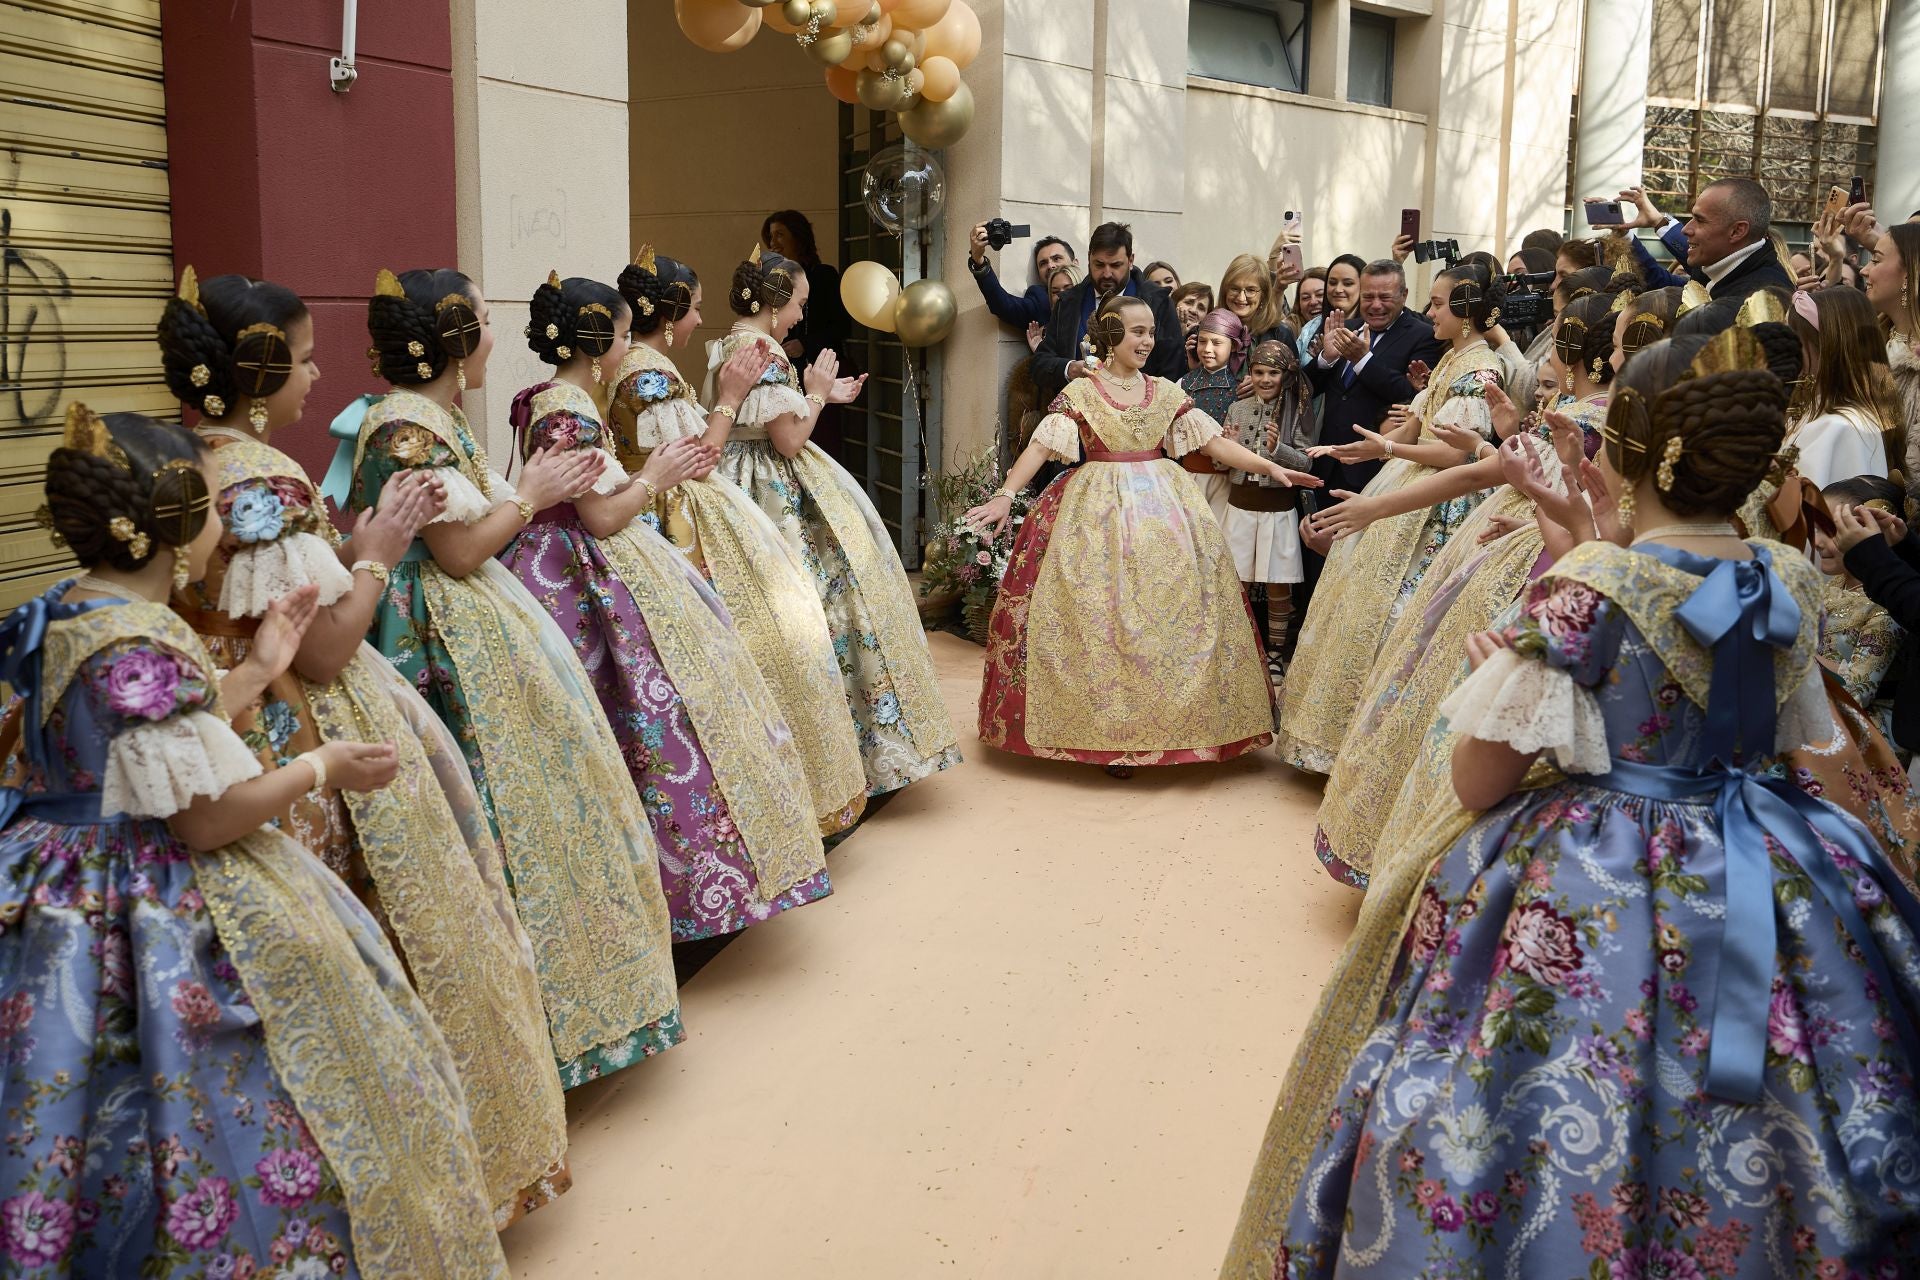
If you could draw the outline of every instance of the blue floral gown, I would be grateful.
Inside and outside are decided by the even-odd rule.
[[[1531,589],[1505,652],[1486,662],[1443,708],[1458,730],[1528,752],[1550,747],[1567,778],[1515,794],[1478,817],[1455,811],[1383,868],[1293,1066],[1262,1152],[1223,1277],[1469,1277],[1709,1280],[1909,1276],[1920,1253],[1920,1110],[1913,1090],[1920,991],[1920,909],[1861,826],[1783,779],[1718,765],[1754,741],[1766,751],[1835,733],[1815,664],[1820,589],[1810,565],[1785,546],[1756,542],[1754,561],[1711,561],[1668,547],[1581,546]]]
[[[0,792],[0,1047],[0,1273],[10,1277],[218,1277],[410,1274],[506,1276],[481,1169],[448,1050],[370,917],[313,855],[268,827],[212,853],[191,853],[164,822],[199,795],[217,795],[262,767],[222,717],[213,667],[192,631],[163,605],[102,601],[62,604],[68,580],[0,624],[0,676],[22,694],[7,714],[5,783]]]

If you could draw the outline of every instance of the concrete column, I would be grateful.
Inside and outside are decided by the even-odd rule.
[[[1883,54],[1884,78],[1880,107],[1875,186],[1872,195],[1883,223],[1899,222],[1920,207],[1920,131],[1910,126],[1920,115],[1920,0],[1891,0]]]
[[[1108,12],[1103,31],[1104,55],[1098,63],[1105,89],[1095,177],[1101,221],[1125,222],[1133,228],[1138,264],[1162,258],[1179,264],[1183,256],[1182,214],[1185,204],[1186,141],[1187,3],[1170,0],[1105,0]],[[1269,225],[1249,227],[1248,237],[1261,253],[1279,229],[1278,211],[1267,216]]]
[[[545,8],[512,0],[452,0],[456,211],[460,268],[478,281],[490,304],[495,346],[488,363],[484,390],[466,396],[466,413],[502,472],[512,450],[507,407],[517,391],[550,375],[523,340],[530,297],[551,270],[612,281],[629,258],[627,8],[623,0],[576,0],[560,23]]]
[[[1588,0],[1585,14],[1578,134],[1575,145],[1576,201],[1590,194],[1610,194],[1641,183],[1654,0]],[[1574,217],[1576,230],[1586,226],[1577,204]]]

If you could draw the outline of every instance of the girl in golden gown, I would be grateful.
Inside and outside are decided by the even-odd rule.
[[[735,483],[716,473],[684,482],[658,498],[649,517],[663,535],[689,558],[722,599],[789,725],[800,751],[822,836],[849,828],[865,808],[867,782],[825,614],[804,564],[764,512]],[[759,346],[743,346],[719,372],[713,411],[706,411],[670,357],[675,348],[686,350],[702,320],[701,282],[687,265],[655,253],[649,245],[620,275],[619,288],[633,315],[633,342],[612,379],[611,411],[618,461],[637,474],[653,450],[682,437],[700,437],[717,446],[724,442],[730,415],[735,416],[770,361]]]
[[[980,708],[979,735],[992,746],[1022,754],[1105,765],[1113,770],[1232,758],[1271,740],[1272,695],[1262,650],[1222,533],[1193,478],[1174,460],[1192,452],[1282,484],[1317,485],[1319,480],[1262,458],[1230,439],[1171,382],[1141,374],[1155,339],[1152,312],[1138,299],[1120,297],[1105,305],[1088,328],[1104,367],[1069,384],[1009,472],[1005,488],[965,517],[978,527],[999,529],[1009,517],[1012,497],[1048,461],[1086,463],[1054,479],[1023,523],[992,614]]]
[[[1495,487],[1437,559],[1381,649],[1326,789],[1315,837],[1315,854],[1334,878],[1363,887],[1374,869],[1376,852],[1392,849],[1383,829],[1440,703],[1461,677],[1460,651],[1466,636],[1485,630],[1519,599],[1527,584],[1549,563],[1532,498],[1522,489],[1501,483],[1503,458],[1491,444],[1459,436],[1455,442],[1484,454],[1471,465],[1435,475],[1392,496],[1394,504],[1448,499],[1471,488]],[[1552,360],[1557,376],[1573,392],[1560,411],[1549,413],[1533,430],[1521,431],[1516,408],[1501,393],[1493,395],[1496,433],[1535,458],[1546,483],[1565,489],[1566,480],[1597,449],[1606,411],[1605,383],[1632,352],[1670,334],[1679,300],[1679,290],[1663,290],[1642,307],[1625,295],[1594,294],[1574,302],[1559,318]],[[1627,331],[1625,346],[1615,343],[1616,331]]]
[[[280,285],[228,274],[198,284],[189,266],[180,295],[164,311],[158,337],[171,390],[203,415],[197,434],[210,451],[221,540],[202,577],[174,593],[173,604],[223,670],[241,670],[272,601],[304,587],[316,590],[319,612],[290,668],[262,687],[224,690],[242,737],[269,769],[329,741],[390,741],[398,752],[398,777],[378,792],[321,787],[297,798],[279,816],[280,828],[315,852],[352,887],[380,921],[447,1040],[461,1077],[500,1227],[567,1189],[565,1114],[529,944],[507,894],[499,851],[458,746],[426,703],[363,638],[390,571],[406,552],[418,526],[438,513],[442,487],[419,472],[395,481],[339,545],[318,492],[300,464],[268,443],[271,432],[292,428],[317,377],[312,319],[302,300]]]
[[[1430,508],[1425,502],[1334,543],[1304,620],[1294,659],[1281,686],[1278,749],[1282,759],[1305,772],[1329,773],[1381,644],[1432,560],[1476,505],[1479,495],[1471,492]],[[1497,383],[1502,366],[1480,331],[1449,309],[1454,290],[1471,282],[1484,293],[1489,285],[1482,269],[1463,266],[1436,278],[1426,313],[1450,346],[1403,418],[1389,418],[1384,433],[1367,433],[1360,444],[1319,449],[1355,461],[1384,456],[1388,461],[1367,487],[1309,522],[1311,529],[1323,528],[1322,517],[1380,498],[1462,460],[1462,453],[1436,436],[1434,426],[1458,425],[1485,439],[1493,433],[1484,392],[1490,380]]]

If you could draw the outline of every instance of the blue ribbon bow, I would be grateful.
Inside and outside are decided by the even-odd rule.
[[[350,402],[331,422],[328,435],[340,441],[321,486],[321,493],[343,512],[347,511],[354,474],[354,458],[361,429],[370,408],[383,396],[369,393]]]
[[[1731,767],[1741,756],[1758,757],[1773,754],[1776,699],[1773,649],[1790,648],[1797,637],[1802,612],[1790,593],[1774,577],[1770,553],[1763,548],[1749,561],[1720,561],[1676,612],[1676,618],[1696,641],[1712,650],[1714,664],[1708,700],[1715,713],[1707,717],[1706,751],[1708,757]]]
[[[43,646],[50,622],[74,617],[112,602],[101,600],[69,604],[53,602],[69,588],[71,582],[64,582],[19,606],[0,623],[0,679],[24,698],[20,707],[22,741],[28,761],[42,767],[47,759],[40,716]],[[99,821],[99,795],[28,795],[14,787],[0,787],[0,830],[22,813],[69,825]]]

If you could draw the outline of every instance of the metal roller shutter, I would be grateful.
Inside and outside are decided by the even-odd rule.
[[[66,401],[79,397],[100,413],[130,410],[173,418],[179,410],[164,388],[153,330],[173,280],[161,47],[160,0],[0,0],[0,421],[0,608],[10,608],[68,570],[72,562],[34,524],[46,454],[58,443]]]

